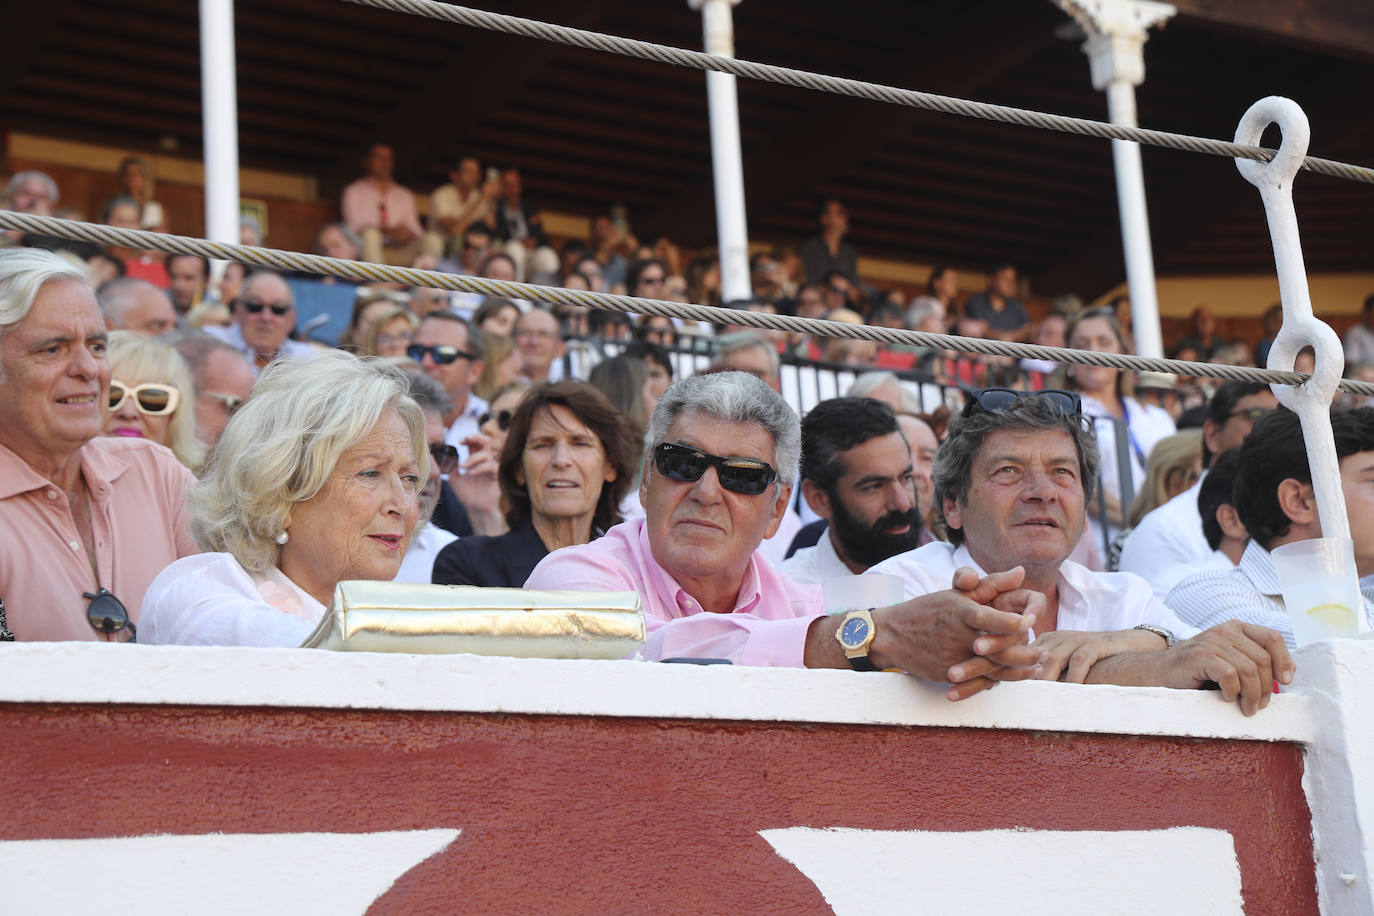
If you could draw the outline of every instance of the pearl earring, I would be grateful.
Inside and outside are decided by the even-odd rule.
[[[275,541],[278,545],[283,546],[287,544],[289,540],[289,534],[284,530],[275,537]]]

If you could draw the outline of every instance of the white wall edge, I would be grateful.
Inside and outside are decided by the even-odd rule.
[[[626,661],[588,661],[362,653],[216,647],[157,647],[75,642],[0,644],[0,702],[130,704],[470,712],[984,728],[1191,737],[1311,743],[1316,725],[1301,678],[1251,718],[1213,691],[1068,685],[1044,682],[1007,683],[965,701],[950,703],[942,686],[899,674],[664,664]]]

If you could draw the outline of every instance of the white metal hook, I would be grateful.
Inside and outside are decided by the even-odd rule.
[[[1296,355],[1307,345],[1315,350],[1315,365],[1311,380],[1300,386],[1270,385],[1279,402],[1300,416],[1323,534],[1327,537],[1350,537],[1329,413],[1331,401],[1344,370],[1344,353],[1338,334],[1313,315],[1292,192],[1294,178],[1306,154],[1310,133],[1309,122],[1299,105],[1284,97],[1271,96],[1254,103],[1241,119],[1234,138],[1238,144],[1258,145],[1265,128],[1275,122],[1282,131],[1282,142],[1274,159],[1268,162],[1235,159],[1239,172],[1260,191],[1270,230],[1284,318],[1268,357],[1268,369],[1293,372]]]

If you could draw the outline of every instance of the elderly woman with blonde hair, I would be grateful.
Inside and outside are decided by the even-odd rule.
[[[251,398],[228,423],[191,498],[194,534],[206,553],[176,561],[157,576],[144,601],[139,640],[146,643],[297,646],[314,630],[340,581],[356,579],[389,580],[396,576],[418,521],[418,492],[430,469],[424,418],[401,371],[335,350],[306,361],[280,360],[263,370]]]
[[[185,361],[171,344],[125,331],[111,331],[109,337],[108,357],[111,369],[109,411],[104,430],[106,436],[144,438],[169,448],[181,463],[192,470],[198,469],[204,460],[205,448],[198,436],[195,415],[195,392],[191,373]]]

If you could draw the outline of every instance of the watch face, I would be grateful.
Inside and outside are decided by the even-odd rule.
[[[839,635],[844,645],[851,648],[858,648],[867,639],[869,631],[869,625],[863,618],[855,617],[845,621],[840,628]]]

